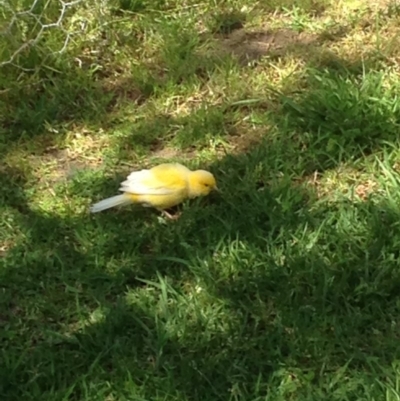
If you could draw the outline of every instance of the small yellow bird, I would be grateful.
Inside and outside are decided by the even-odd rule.
[[[91,207],[91,212],[96,213],[117,206],[127,205],[132,203],[139,204],[146,207],[154,207],[170,218],[176,218],[164,210],[170,208],[179,204],[187,198],[193,198],[207,195],[213,190],[218,190],[215,178],[210,172],[203,170],[192,171],[180,164],[176,163],[166,163],[147,169],[132,172],[121,185],[120,190],[123,194],[111,197],[103,200],[95,204]]]

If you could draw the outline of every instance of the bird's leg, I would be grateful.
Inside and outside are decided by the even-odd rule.
[[[174,215],[172,215],[168,212],[165,210],[161,210],[161,213],[165,215],[168,219],[172,220],[176,220],[180,218],[181,213],[179,213],[179,212]]]

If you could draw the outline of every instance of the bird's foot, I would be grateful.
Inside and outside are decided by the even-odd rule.
[[[163,210],[161,211],[164,216],[171,220],[178,220],[181,215],[181,212],[177,212],[176,214],[172,215],[168,212],[165,210]]]

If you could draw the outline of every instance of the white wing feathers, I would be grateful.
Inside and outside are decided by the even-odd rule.
[[[128,193],[140,195],[164,195],[173,193],[174,191],[165,187],[165,186],[161,181],[157,179],[151,171],[146,169],[144,169],[139,171],[135,171],[130,174],[125,181],[122,182],[119,190]]]

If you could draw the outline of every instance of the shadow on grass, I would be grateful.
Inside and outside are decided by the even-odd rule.
[[[356,380],[372,387],[371,394],[380,395],[376,376],[394,377],[390,365],[398,356],[397,291],[400,281],[397,265],[399,212],[384,204],[377,206],[374,202],[357,205],[352,204],[316,206],[314,195],[289,184],[277,183],[264,191],[252,191],[247,188],[226,193],[226,198],[210,202],[210,206],[188,209],[182,220],[168,226],[145,226],[149,222],[136,220],[127,212],[104,215],[94,219],[82,216],[64,220],[31,213],[24,216],[26,231],[24,243],[14,247],[3,260],[2,281],[2,393],[9,399],[59,399],[69,393],[73,399],[98,399],[111,395],[159,399],[166,396],[184,399],[226,399],[234,390],[242,400],[280,393],[303,395],[313,389],[328,399],[333,396],[326,388],[333,387],[345,368],[349,384]],[[206,294],[204,299],[195,299],[190,289],[195,283]],[[352,397],[364,395],[362,390],[351,384],[345,395]],[[294,385],[287,389],[282,385],[290,376]],[[155,272],[169,282],[164,287]],[[138,279],[151,280],[147,285]]]
[[[18,141],[31,138],[47,132],[48,127],[62,128],[63,123],[70,129],[72,120],[75,124],[81,121],[93,122],[101,120],[104,113],[113,98],[100,88],[88,71],[83,71],[78,68],[69,68],[61,71],[48,73],[43,78],[32,76],[33,83],[29,84],[29,77],[27,73],[25,86],[14,83],[9,86],[4,81],[2,85],[4,89],[6,101],[2,118],[1,127],[8,141]],[[52,136],[57,136],[57,132],[51,132]]]
[[[43,400],[120,398],[209,400],[233,398],[246,400],[316,394],[315,399],[377,399],[395,382],[397,371],[393,363],[399,357],[398,296],[400,274],[398,270],[399,212],[396,205],[380,197],[363,202],[321,200],[310,186],[299,181],[315,170],[322,171],[359,158],[397,140],[398,115],[392,113],[392,91],[382,90],[375,78],[358,87],[352,80],[322,72],[307,92],[295,99],[284,99],[281,116],[276,121],[277,132],[246,154],[228,156],[208,167],[218,176],[223,196],[192,201],[179,221],[165,225],[156,222],[156,213],[133,213],[127,209],[92,216],[74,213],[64,218],[31,210],[23,194],[1,200],[10,209],[15,209],[15,223],[24,234],[2,259],[3,358],[1,363],[2,393],[9,399]],[[107,179],[90,184],[93,176],[68,185],[70,197],[85,189],[84,196],[94,198]],[[4,185],[14,192],[8,177],[3,177]],[[61,198],[65,187],[55,188]],[[340,384],[345,375],[347,385]]]

